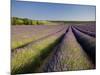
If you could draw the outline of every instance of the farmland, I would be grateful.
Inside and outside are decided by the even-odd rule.
[[[59,23],[55,25],[16,25],[12,25],[11,28],[11,41],[11,70],[12,74],[22,74],[29,73],[46,72],[50,72],[65,71],[84,70],[95,69],[96,67],[96,26],[95,22],[81,22],[79,23],[75,22],[71,23],[67,23],[63,22],[65,23]],[[52,24],[54,24],[53,22]]]

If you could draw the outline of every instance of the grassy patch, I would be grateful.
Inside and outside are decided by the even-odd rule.
[[[59,41],[59,38],[55,36],[51,36],[53,37],[50,37],[44,40],[40,41],[35,44],[34,44],[29,47],[25,48],[17,53],[16,53],[12,59],[11,64],[12,62],[11,69],[12,73],[25,73],[34,72],[35,69],[40,66],[40,65],[48,54],[48,53],[52,51],[52,50]]]

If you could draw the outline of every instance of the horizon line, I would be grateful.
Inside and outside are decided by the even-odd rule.
[[[38,19],[33,19],[25,17],[23,17],[11,16],[11,19],[13,17],[25,19],[26,18],[27,19],[34,20],[47,21],[73,21],[71,22],[76,21],[77,22],[78,21],[82,21],[86,22],[91,21],[97,21],[95,20],[48,20],[44,19],[46,20]]]

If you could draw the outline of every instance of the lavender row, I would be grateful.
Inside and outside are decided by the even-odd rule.
[[[23,25],[21,26],[14,26],[10,27],[12,28],[12,33],[11,31],[12,35],[16,35],[29,32],[33,32],[33,33],[37,31],[42,31],[43,30],[53,28],[58,26],[49,26],[41,25],[37,26],[33,25],[35,26],[29,25],[27,26]]]
[[[73,27],[80,31],[93,37],[96,37],[96,33],[94,32],[89,31],[89,29],[87,30],[82,29],[82,27],[75,26]]]
[[[48,62],[46,62],[44,66],[40,72],[55,72],[62,71],[77,70],[92,69],[94,68],[94,66],[91,62],[86,54],[79,44],[78,44],[76,39],[75,38],[73,33],[72,32],[71,28],[70,27],[68,32],[66,32],[65,36],[60,44],[54,49],[53,54],[52,52],[49,58]]]
[[[96,32],[96,23],[84,23],[86,24],[75,25],[81,29],[91,32],[97,33]]]
[[[56,27],[58,29],[62,27],[58,26],[12,26],[12,38],[15,37],[17,37],[18,35],[19,38],[23,36],[27,36],[34,35],[41,32],[41,31],[45,31],[46,32],[45,30],[51,30],[49,29],[54,30],[55,30]]]
[[[96,51],[96,38],[94,38],[88,35],[81,32],[73,27],[72,28],[73,32],[78,41],[81,45],[90,58],[95,65],[95,61]]]

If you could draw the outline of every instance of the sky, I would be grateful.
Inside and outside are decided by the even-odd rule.
[[[95,12],[96,8],[95,6],[85,5],[80,5],[66,4],[50,3],[37,2],[33,2],[21,1],[12,0],[11,11],[11,16],[14,17],[27,18],[35,20],[55,20],[60,21],[58,20],[63,21],[95,21],[95,16],[96,10]]]

